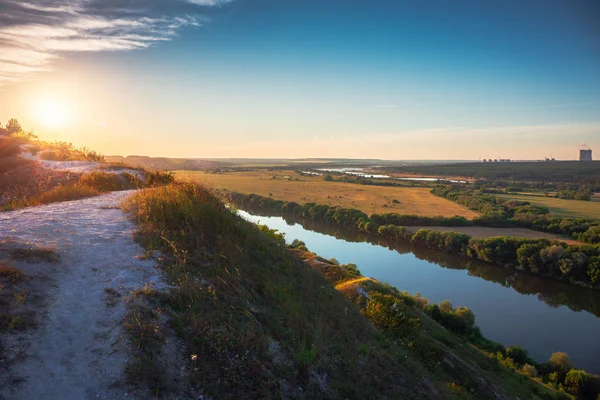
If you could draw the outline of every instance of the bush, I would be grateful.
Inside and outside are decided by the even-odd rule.
[[[566,387],[570,392],[579,393],[582,391],[583,387],[589,376],[589,374],[582,370],[578,369],[572,369],[567,372],[564,382]]]
[[[537,371],[535,367],[529,364],[524,364],[522,368],[521,367],[521,372],[525,375],[529,377],[537,377]]]
[[[548,363],[554,368],[558,370],[568,370],[572,368],[572,364],[570,358],[567,353],[563,352],[555,352],[550,356]]]
[[[107,172],[95,171],[80,176],[79,184],[91,187],[103,192],[112,191],[116,191],[133,189],[141,187],[141,183],[137,177],[129,173],[125,172],[119,174]]]
[[[416,318],[410,316],[409,308],[392,295],[387,295],[379,293],[370,293],[370,299],[367,303],[366,307],[362,310],[363,314],[368,318],[380,329],[389,336],[402,342],[410,342],[415,338],[420,329],[420,321]]]

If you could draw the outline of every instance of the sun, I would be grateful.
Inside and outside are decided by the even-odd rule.
[[[38,101],[35,108],[35,115],[38,122],[46,128],[53,129],[63,128],[67,125],[71,116],[70,109],[66,102],[57,98],[45,98]]]

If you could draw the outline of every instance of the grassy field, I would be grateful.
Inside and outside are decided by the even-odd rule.
[[[499,195],[500,198],[507,200],[518,200],[527,201],[535,205],[547,207],[552,214],[563,217],[576,217],[600,219],[600,203],[595,195],[592,201],[569,200],[529,195],[516,195]]]
[[[322,176],[301,176],[292,170],[272,171],[260,171],[233,172],[218,174],[209,174],[199,171],[176,171],[177,176],[183,179],[188,179],[199,182],[214,188],[245,193],[253,193],[264,196],[271,196],[276,199],[301,203],[315,202],[320,204],[337,205],[348,208],[356,208],[368,214],[385,213],[414,214],[424,216],[450,216],[459,215],[471,219],[479,213],[445,199],[432,195],[429,188],[395,187],[371,186],[340,182],[330,182],[324,181]]]

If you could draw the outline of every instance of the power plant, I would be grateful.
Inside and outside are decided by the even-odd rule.
[[[579,161],[592,161],[592,150],[584,143],[582,143],[579,148]]]

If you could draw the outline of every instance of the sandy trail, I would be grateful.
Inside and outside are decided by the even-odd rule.
[[[126,311],[122,298],[132,290],[150,282],[159,283],[160,275],[154,261],[137,259],[143,252],[143,248],[133,241],[132,235],[136,228],[118,207],[119,202],[132,193],[130,191],[113,193],[88,199],[53,204],[0,213],[0,241],[13,241],[33,243],[42,246],[53,246],[60,257],[59,264],[35,265],[31,268],[44,269],[49,283],[44,291],[48,305],[42,312],[38,329],[28,334],[19,358],[9,364],[9,374],[0,374],[0,399],[119,399],[135,397],[123,383],[123,369],[129,354],[127,340],[122,327]],[[115,306],[107,304],[107,288],[115,289],[122,296]]]

